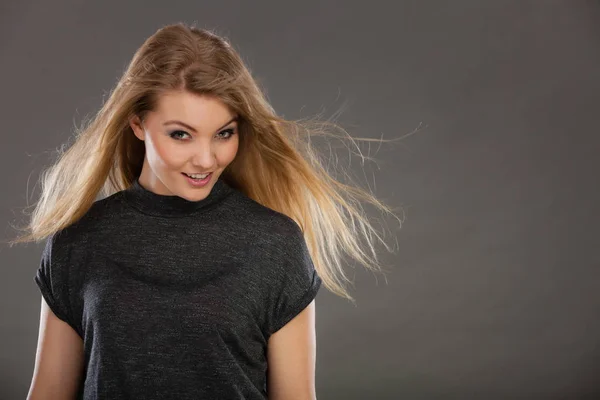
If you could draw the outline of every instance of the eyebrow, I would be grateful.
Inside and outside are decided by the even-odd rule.
[[[192,131],[193,132],[197,133],[197,130],[192,127],[189,125],[181,121],[175,120],[170,120],[165,122],[164,121],[163,125],[176,124],[178,124]],[[219,128],[217,129],[220,130],[224,128],[228,125],[235,121],[239,121],[239,116],[237,115],[230,120],[225,124]]]

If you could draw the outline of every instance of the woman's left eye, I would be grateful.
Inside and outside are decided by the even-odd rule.
[[[233,127],[232,129],[228,129],[220,132],[219,134],[228,133],[230,134],[225,137],[221,137],[221,139],[226,140],[232,137],[235,132],[235,130]]]

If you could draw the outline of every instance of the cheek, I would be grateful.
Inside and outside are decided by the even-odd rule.
[[[181,153],[181,148],[178,148],[177,143],[173,143],[168,140],[164,140],[163,138],[152,138],[152,140],[146,142],[146,150],[149,164],[155,168],[172,169],[178,168],[182,163],[184,158]]]
[[[219,149],[218,159],[220,166],[225,166],[233,161],[236,156],[238,149],[239,145],[239,141],[236,137],[232,139]]]

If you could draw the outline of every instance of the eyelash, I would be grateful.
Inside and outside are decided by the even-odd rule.
[[[227,129],[220,132],[219,134],[226,133],[224,132],[229,132],[230,134],[228,137],[219,139],[220,140],[229,140],[236,132],[235,133],[235,128],[230,128],[232,129]],[[175,137],[174,135],[178,133],[183,133],[188,135],[190,134],[186,132],[181,130],[177,130],[172,132],[168,135],[172,138],[179,141],[183,140],[183,139]]]

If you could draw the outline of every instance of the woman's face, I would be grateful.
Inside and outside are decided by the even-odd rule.
[[[176,195],[191,201],[198,201],[206,197],[223,171],[234,159],[237,153],[239,141],[238,127],[235,114],[216,97],[202,96],[183,91],[164,94],[159,100],[156,110],[149,112],[143,122],[136,116],[129,121],[135,136],[144,141],[146,153],[140,178],[140,184],[155,193],[163,195]],[[211,173],[210,180],[203,186],[196,185],[185,174]]]

